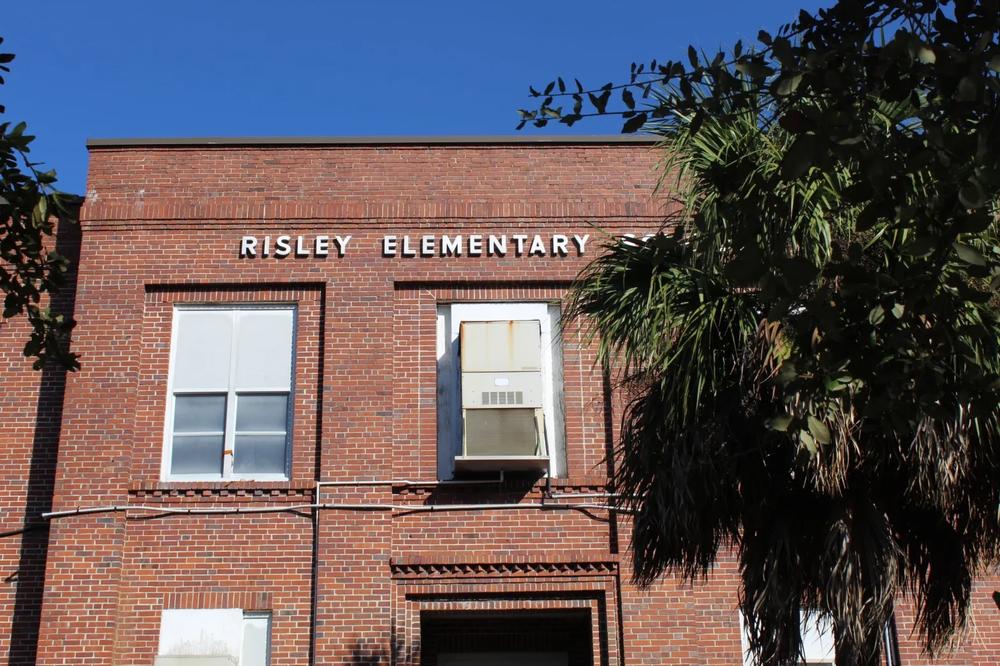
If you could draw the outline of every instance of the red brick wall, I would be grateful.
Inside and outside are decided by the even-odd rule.
[[[276,664],[308,664],[311,599],[312,531],[309,515],[261,514],[239,516],[184,516],[129,523],[123,550],[116,614],[127,620],[117,623],[113,664],[151,664],[158,645],[160,615],[163,608],[237,608],[272,612],[272,662]],[[284,502],[295,503],[296,498],[267,496],[263,498],[161,498],[156,501],[168,506],[226,506]]]
[[[23,317],[0,324],[0,479],[0,664],[34,664],[49,535],[47,525],[37,516],[51,508],[66,372],[58,367],[50,366],[37,371],[32,369],[32,362],[21,354],[31,329]],[[76,225],[61,225],[55,248],[74,263],[79,250],[80,230]],[[73,314],[76,273],[74,265],[62,290],[50,302],[52,309],[69,316]]]
[[[195,303],[296,303],[295,364],[292,440],[299,444],[294,450],[289,482],[263,484],[267,487],[311,487],[315,479],[317,444],[316,432],[320,418],[317,397],[320,391],[320,350],[324,348],[322,326],[323,308],[322,304],[323,288],[321,284],[242,285],[232,282],[201,286],[188,284],[170,285],[149,285],[144,294],[139,376],[131,410],[135,425],[135,439],[132,447],[130,489],[154,489],[164,487],[190,488],[191,484],[161,484],[161,457],[164,444],[164,418],[168,397],[165,390],[169,369],[170,344],[173,309],[176,305]],[[208,483],[197,487],[214,487],[219,484]],[[262,487],[259,482],[248,487]]]
[[[74,516],[54,521],[50,534],[37,664],[151,664],[163,608],[236,607],[272,611],[273,665],[418,662],[422,614],[549,610],[589,614],[598,664],[740,664],[734,561],[724,560],[706,583],[691,588],[671,579],[642,592],[629,583],[627,522],[603,513],[540,508],[545,485],[511,477],[502,485],[436,486],[435,305],[455,301],[558,301],[579,269],[598,252],[602,229],[616,234],[656,229],[665,212],[664,198],[654,197],[656,150],[640,144],[517,145],[138,147],[92,149],[76,312],[80,323],[74,342],[84,366],[67,384],[53,506],[59,510],[104,505],[191,508],[290,506],[311,503],[396,505],[393,511],[327,510],[250,515],[150,517],[137,511]],[[178,302],[275,301],[298,302],[292,474],[289,482],[160,483],[171,308]],[[603,491],[616,417],[590,350],[571,329],[562,344],[568,471],[550,490],[584,496]],[[563,257],[382,257],[383,234],[590,234],[588,253]],[[239,258],[241,235],[352,234],[346,257]],[[21,448],[10,479],[23,475],[35,421],[28,414],[0,432]],[[427,504],[519,503],[526,508],[425,512]],[[18,378],[15,405],[37,396],[37,375],[11,370]],[[424,485],[314,486],[317,480],[341,483],[374,479],[411,479]],[[989,648],[962,652],[963,663],[986,665],[1000,655],[995,642]],[[17,561],[8,543],[2,541],[4,563]],[[23,491],[14,490],[9,502],[23,505]],[[0,622],[12,616],[3,597]]]

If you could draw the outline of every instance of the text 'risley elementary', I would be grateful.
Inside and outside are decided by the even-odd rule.
[[[571,254],[581,256],[585,254],[590,236],[573,234],[488,234],[468,234],[440,235],[432,234],[419,236],[401,235],[383,235],[380,242],[381,255],[385,257],[403,257],[512,256],[565,257]],[[313,236],[293,235],[262,236],[246,235],[241,238],[239,256],[243,258],[270,257],[344,257],[351,247],[352,235],[317,235]]]

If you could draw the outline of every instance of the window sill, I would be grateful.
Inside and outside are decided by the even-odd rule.
[[[548,456],[525,456],[481,455],[479,456],[455,456],[454,463],[456,472],[472,472],[531,471],[544,472],[549,469],[550,460]]]
[[[186,476],[182,475],[172,476],[166,479],[162,478],[155,482],[163,484],[204,485],[260,484],[271,483],[288,483],[292,481],[285,475],[272,474],[274,475],[262,475],[257,477],[247,476],[233,476],[229,477],[207,476],[203,477],[195,475]]]
[[[164,481],[132,481],[129,486],[129,494],[134,496],[159,497],[191,497],[196,496],[213,497],[294,496],[313,495],[314,483],[309,480],[242,480],[214,481],[180,480]]]

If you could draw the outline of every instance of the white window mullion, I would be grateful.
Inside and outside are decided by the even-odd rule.
[[[226,429],[223,468],[223,476],[230,479],[233,475],[236,439],[235,435],[237,406],[236,375],[238,363],[237,344],[240,332],[239,328],[241,310],[234,310],[232,314],[233,318],[233,342],[230,357],[230,367],[227,398]]]
[[[233,463],[235,456],[235,431],[236,393],[233,389],[227,393],[226,416],[226,428],[224,442],[223,462],[222,466],[224,478],[230,478],[233,474]]]

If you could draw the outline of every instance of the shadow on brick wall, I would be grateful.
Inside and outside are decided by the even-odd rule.
[[[419,647],[412,647],[406,650],[397,641],[393,641],[391,651],[383,647],[378,647],[358,642],[352,647],[350,657],[343,663],[348,666],[387,666],[391,664],[407,665],[419,663]]]
[[[17,571],[5,579],[16,584],[16,590],[10,641],[11,648],[8,661],[9,666],[29,666],[35,663],[49,539],[48,525],[39,523],[39,515],[51,510],[67,371],[49,363],[39,374],[40,387],[36,407],[37,416],[28,475],[24,519],[26,530],[22,535]],[[64,287],[52,299],[51,306],[54,311],[69,317],[73,316],[75,306],[77,265],[79,259],[81,234],[79,225],[60,225],[55,248],[72,263]]]

